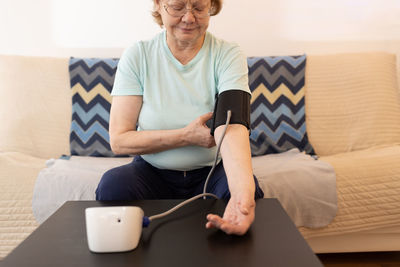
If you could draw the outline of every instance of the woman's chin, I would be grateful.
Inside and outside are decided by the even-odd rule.
[[[177,37],[182,41],[194,41],[201,37],[201,35],[197,32],[193,30],[194,31],[180,31]]]

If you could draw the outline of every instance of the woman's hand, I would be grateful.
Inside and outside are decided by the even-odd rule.
[[[184,130],[185,134],[184,134],[186,141],[189,145],[194,145],[203,147],[210,148],[216,145],[214,137],[210,134],[210,128],[207,127],[206,124],[207,121],[212,118],[212,112],[211,112],[204,114],[197,118],[184,128]]]
[[[243,235],[245,234],[254,220],[255,216],[255,203],[254,196],[231,196],[224,213],[223,218],[217,215],[213,214],[208,214],[207,217],[208,222],[206,224],[207,229],[213,228],[217,228],[223,231],[228,234]]]

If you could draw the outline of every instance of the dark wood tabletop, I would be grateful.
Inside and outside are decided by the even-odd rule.
[[[106,206],[140,206],[148,217],[163,212],[178,204],[182,200],[153,200],[121,202],[68,201],[47,220],[1,262],[0,266],[43,266],[94,266],[98,267],[107,266],[186,266],[195,267],[216,266],[220,267],[229,266],[290,266],[303,267],[323,266],[320,262],[276,199],[261,199],[256,201],[256,219],[245,236],[230,236],[216,229],[205,229],[206,215],[211,212],[222,215],[226,204],[223,200],[199,199],[168,216],[152,222],[148,228],[144,228],[138,247],[132,251],[121,253],[93,253],[89,251],[87,241],[85,223],[85,209],[89,207]]]

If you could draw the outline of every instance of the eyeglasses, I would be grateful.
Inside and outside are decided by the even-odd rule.
[[[170,15],[174,17],[182,17],[189,11],[191,11],[193,15],[197,18],[205,18],[210,16],[211,15],[211,11],[212,9],[206,6],[197,6],[193,7],[190,9],[186,8],[186,3],[182,1],[177,1],[170,4],[163,4],[163,6],[166,12]]]

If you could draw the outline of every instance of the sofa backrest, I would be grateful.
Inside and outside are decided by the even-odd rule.
[[[307,55],[305,90],[306,94],[306,120],[308,137],[317,154],[321,156],[363,149],[375,146],[400,144],[400,102],[397,84],[395,55],[384,53],[362,53],[358,54],[318,55]],[[68,69],[68,58],[55,58],[0,55],[0,152],[19,152],[47,159],[70,153],[69,140],[71,117],[71,93]]]
[[[382,146],[394,144],[400,144],[400,115],[399,92],[397,88],[396,59],[395,55],[381,52],[374,53],[344,54],[331,55],[309,56],[306,68],[306,121],[309,139],[317,154],[321,156],[364,149],[375,146]]]
[[[63,154],[69,154],[69,137],[71,117],[71,93],[68,70],[68,58],[50,58],[0,55],[0,62],[0,152],[19,152],[43,158],[58,157]]]

